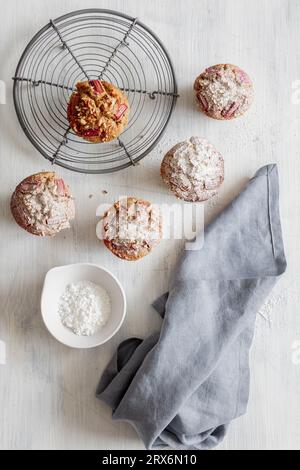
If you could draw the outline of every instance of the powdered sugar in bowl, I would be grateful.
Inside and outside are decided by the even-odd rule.
[[[51,334],[60,342],[70,347],[79,348],[89,348],[98,346],[106,342],[118,331],[122,324],[126,313],[126,301],[124,291],[118,280],[107,270],[97,265],[82,263],[52,268],[46,275],[41,300],[41,310],[44,323]]]

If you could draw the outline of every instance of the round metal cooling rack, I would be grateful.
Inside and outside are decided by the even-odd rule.
[[[168,53],[156,35],[135,18],[114,11],[98,9],[89,9],[70,13],[50,22],[33,37],[21,57],[14,78],[14,102],[19,121],[27,137],[45,158],[56,164],[71,170],[87,173],[107,173],[123,169],[135,164],[144,157],[154,148],[167,126],[178,97],[176,80],[173,67]],[[76,136],[70,128],[67,118],[67,106],[70,96],[78,81],[97,78],[111,82],[126,93],[130,103],[131,111],[128,125],[120,137],[112,142],[96,144],[85,141]]]

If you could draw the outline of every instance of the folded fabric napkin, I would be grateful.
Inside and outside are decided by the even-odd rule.
[[[260,169],[236,199],[206,228],[203,249],[185,251],[176,268],[169,287],[169,292],[156,301],[154,305],[163,318],[161,331],[144,340],[133,338],[122,343],[104,373],[97,389],[97,397],[107,403],[113,410],[113,419],[127,421],[135,428],[147,448],[156,449],[168,447],[178,449],[209,449],[221,443],[230,421],[245,413],[249,394],[249,351],[252,340],[256,314],[281,273],[285,272],[286,266],[280,223],[278,174],[276,165],[269,165]]]

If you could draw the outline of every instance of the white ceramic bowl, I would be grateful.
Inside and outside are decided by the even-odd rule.
[[[77,348],[90,348],[98,346],[106,342],[115,335],[123,323],[126,312],[126,300],[123,288],[117,279],[107,270],[97,265],[81,263],[52,268],[46,275],[43,288],[41,300],[41,310],[43,319],[46,326],[50,333],[60,342],[70,347]],[[76,281],[88,281],[93,282],[102,286],[107,290],[111,300],[111,314],[107,323],[97,332],[93,335],[89,336],[78,336],[62,324],[58,312],[58,305],[60,297],[68,284]]]

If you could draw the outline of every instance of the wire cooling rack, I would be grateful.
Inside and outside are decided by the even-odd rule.
[[[56,164],[71,170],[86,173],[107,173],[123,169],[135,164],[143,158],[155,147],[165,130],[175,106],[178,95],[175,74],[168,52],[155,34],[147,27],[135,18],[111,10],[89,9],[70,13],[50,22],[36,34],[27,46],[21,57],[14,78],[14,102],[19,121],[27,137],[45,158]],[[111,82],[127,94],[131,109],[128,125],[119,138],[109,143],[90,143],[76,136],[70,128],[67,118],[67,106],[70,96],[78,81],[97,78]]]

